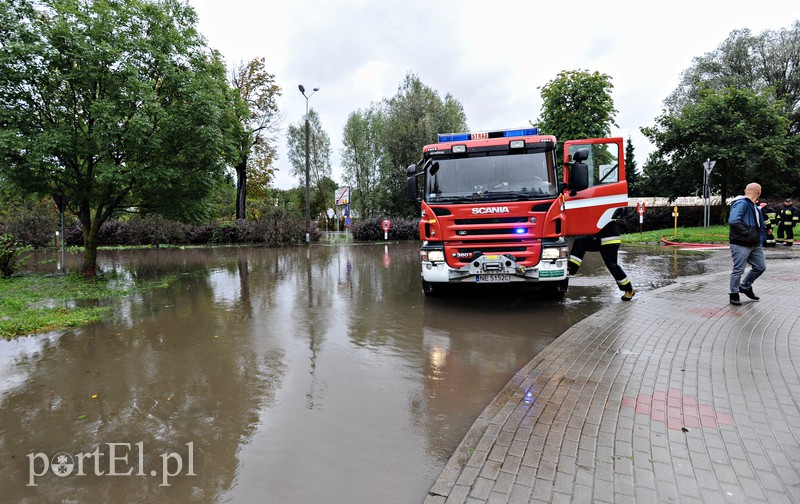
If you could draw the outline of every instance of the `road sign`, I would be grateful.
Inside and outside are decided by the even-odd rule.
[[[335,205],[340,206],[345,205],[350,203],[350,189],[349,185],[344,187],[338,188],[335,191]]]
[[[706,174],[710,174],[713,169],[716,162],[716,160],[713,160],[707,159],[703,164]]]
[[[644,214],[646,211],[646,205],[645,201],[639,201],[637,204],[637,211],[640,216]]]

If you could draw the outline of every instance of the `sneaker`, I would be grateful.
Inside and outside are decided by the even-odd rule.
[[[754,294],[752,287],[746,288],[740,287],[739,290],[740,293],[744,294],[749,298],[753,300],[759,300],[760,298]]]
[[[635,295],[635,291],[631,290],[632,291],[625,291],[621,298],[624,301],[630,301],[633,297]]]
[[[742,304],[740,300],[740,297],[738,293],[731,293],[730,295],[729,293],[730,299],[730,304],[734,305],[739,306]]]

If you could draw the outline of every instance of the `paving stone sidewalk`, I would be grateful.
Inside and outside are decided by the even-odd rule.
[[[800,503],[800,259],[794,258],[768,259],[768,271],[754,284],[761,301],[743,300],[743,306],[728,305],[727,288],[729,271],[685,279],[668,287],[638,294],[632,303],[616,303],[573,326],[520,371],[478,418],[429,492],[424,504],[479,503],[639,502],[724,503]]]

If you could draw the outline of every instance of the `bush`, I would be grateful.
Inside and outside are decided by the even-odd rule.
[[[55,243],[55,231],[60,229],[60,217],[52,201],[48,199],[37,201],[28,199],[21,202],[20,206],[15,206],[6,217],[5,232],[9,233],[17,240],[23,244],[39,248],[51,246]]]
[[[239,233],[238,231],[239,240],[243,243],[263,243],[265,239],[267,227],[266,223],[264,221],[256,220],[243,220],[238,223]]]
[[[673,206],[665,206],[663,207],[647,207],[642,224],[642,231],[646,231],[673,228],[675,224],[673,214]],[[694,227],[703,226],[704,207],[700,206],[678,206],[678,227]],[[635,208],[628,206],[625,217],[620,221],[623,223],[622,232],[626,233],[639,232],[639,216]],[[710,206],[710,225],[722,224],[722,206]]]
[[[269,246],[289,246],[304,242],[305,238],[305,218],[292,215],[284,209],[278,208],[274,208],[262,217],[261,221],[264,225],[264,243]],[[319,240],[322,234],[312,220],[312,225],[310,231],[311,240]]]
[[[176,221],[172,221],[158,215],[149,214],[142,217],[129,220],[130,221],[113,221],[118,222],[121,226],[121,239],[120,245],[149,245],[170,244],[181,244],[186,242],[186,225]],[[101,227],[101,231],[106,225],[112,222],[108,221]],[[101,238],[101,243],[105,243]]]
[[[215,224],[204,224],[202,225],[189,225],[186,229],[186,239],[188,244],[197,245],[210,244],[215,226]]]
[[[362,241],[379,241],[384,239],[384,232],[382,226],[382,222],[386,217],[379,216],[360,220],[351,226],[351,231],[355,240]],[[394,240],[415,240],[419,239],[418,219],[414,218],[395,217],[390,218],[391,226],[388,234],[388,238]]]
[[[11,235],[6,233],[0,236],[0,277],[7,278],[13,275],[27,260],[29,256],[22,256],[33,248],[30,246],[23,246],[20,242],[15,240]]]
[[[157,215],[149,215],[128,220],[108,220],[101,226],[97,242],[102,246],[117,245],[128,245],[189,244],[196,245],[219,244],[264,244],[268,246],[285,246],[303,243],[305,238],[305,222],[303,218],[291,215],[285,209],[275,208],[269,211],[258,220],[251,220],[236,222],[229,221],[196,225],[173,221]],[[84,240],[80,223],[75,223],[65,228],[65,238],[68,246],[83,246]],[[310,233],[312,241],[318,241],[324,234],[312,220]]]
[[[224,244],[237,243],[239,239],[239,228],[235,222],[223,222],[219,224],[212,230],[211,243],[218,244]]]

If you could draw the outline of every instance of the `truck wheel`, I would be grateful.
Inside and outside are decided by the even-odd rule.
[[[443,290],[443,286],[435,285],[434,283],[422,280],[422,291],[426,297],[437,297],[441,295]]]
[[[547,284],[547,285],[542,287],[542,293],[545,298],[551,300],[558,301],[563,299],[568,289],[568,279],[565,279],[559,282]]]

